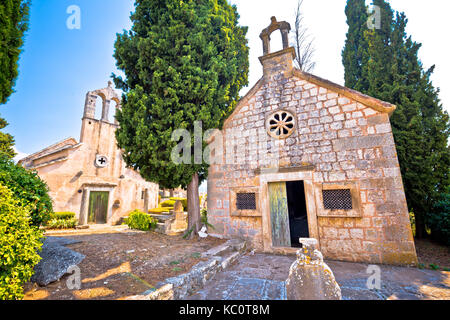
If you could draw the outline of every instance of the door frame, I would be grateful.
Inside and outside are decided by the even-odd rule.
[[[109,192],[108,203],[107,215],[106,220],[106,224],[109,224],[112,217],[113,211],[113,206],[114,192],[116,185],[85,184],[82,189],[82,197],[80,213],[79,222],[80,225],[88,225],[89,206],[90,192]]]
[[[320,242],[318,226],[317,209],[315,201],[315,190],[313,182],[313,171],[299,171],[295,172],[277,172],[261,173],[260,178],[260,194],[262,195],[260,198],[260,205],[262,216],[263,242],[264,250],[265,252],[285,254],[290,254],[298,252],[298,248],[276,247],[273,246],[272,235],[272,227],[270,211],[269,193],[268,184],[274,182],[304,181],[304,183],[307,212],[309,233],[311,238],[316,238],[319,244],[318,248],[320,251]]]

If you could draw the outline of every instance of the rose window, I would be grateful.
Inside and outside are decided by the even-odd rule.
[[[286,111],[280,111],[271,115],[268,119],[266,125],[268,134],[273,137],[279,139],[283,139],[289,137],[294,132],[295,128],[295,123],[294,116],[290,113]]]

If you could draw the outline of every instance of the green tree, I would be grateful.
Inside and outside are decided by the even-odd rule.
[[[433,210],[433,206],[449,184],[450,152],[448,144],[449,132],[449,116],[443,109],[438,97],[439,90],[434,87],[430,78],[435,67],[425,70],[417,55],[422,45],[414,41],[406,33],[407,18],[403,13],[396,13],[385,0],[374,0],[374,4],[381,9],[381,29],[364,30],[363,53],[363,63],[359,66],[346,63],[344,58],[344,66],[349,79],[347,85],[355,84],[355,88],[364,93],[397,105],[397,109],[391,117],[391,121],[404,183],[406,196],[409,208],[416,216],[416,236],[420,238],[426,235],[427,218]],[[361,74],[362,82],[353,74]],[[355,29],[350,27],[349,32]]]
[[[6,103],[8,98],[13,92],[14,85],[18,75],[18,61],[23,43],[24,34],[28,28],[29,0],[3,0],[0,4],[0,94],[0,105]],[[12,148],[14,145],[14,140],[11,135],[0,132],[0,153],[12,158],[16,155]],[[6,127],[8,123],[0,117],[0,130]]]
[[[14,142],[14,138],[9,134],[5,134],[7,133],[0,132],[0,156],[3,155],[8,157],[9,158],[14,158],[16,154],[14,150],[13,151]],[[0,130],[6,127],[8,124],[5,119],[4,119],[0,117]]]
[[[226,0],[136,0],[136,11],[131,16],[133,28],[117,36],[115,55],[118,68],[124,71],[126,79],[114,76],[116,86],[124,91],[122,110],[117,112],[117,118],[120,124],[116,137],[119,145],[124,151],[124,159],[129,166],[139,171],[147,180],[159,183],[161,187],[169,189],[187,186],[188,193],[189,230],[194,234],[199,230],[200,213],[198,191],[198,184],[207,177],[207,167],[205,163],[200,164],[192,158],[192,164],[177,165],[171,161],[171,153],[177,142],[170,140],[175,129],[185,129],[194,134],[194,121],[201,121],[203,130],[221,128],[225,119],[236,106],[241,88],[248,84],[249,52],[246,38],[247,28],[238,25],[239,16],[235,6],[230,6]],[[196,143],[192,134],[191,143],[192,147]]]
[[[363,90],[367,88],[367,83],[366,79],[362,77],[362,66],[367,63],[363,59],[367,57],[366,53],[368,49],[368,44],[364,34],[368,30],[367,25],[368,19],[367,8],[364,0],[348,0],[345,10],[349,27],[345,44],[345,46],[342,52],[342,60],[345,67],[345,85],[356,90]]]
[[[0,184],[5,186],[14,193],[15,198],[20,201],[22,206],[28,207],[31,212],[31,221],[34,226],[39,227],[50,219],[50,215],[53,211],[52,201],[48,193],[48,187],[44,181],[35,172],[27,170],[20,165],[14,163],[12,160],[0,155]]]
[[[29,0],[3,0],[0,5],[0,84],[0,104],[4,104],[12,93],[18,73],[18,61],[23,43],[23,37],[28,28]]]

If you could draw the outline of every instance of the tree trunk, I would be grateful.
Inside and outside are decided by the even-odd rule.
[[[200,214],[199,193],[199,177],[197,172],[193,176],[191,181],[187,189],[188,213],[188,231],[192,230],[188,238],[188,239],[192,239],[197,234],[200,229],[200,222],[201,218]]]

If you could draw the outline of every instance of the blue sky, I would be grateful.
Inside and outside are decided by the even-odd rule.
[[[134,0],[33,0],[31,11],[31,23],[20,62],[20,75],[13,95],[6,105],[0,106],[0,113],[10,124],[5,131],[15,136],[17,149],[22,153],[30,154],[67,137],[79,138],[81,120],[86,92],[105,87],[112,72],[116,72],[113,55],[116,33],[130,28],[131,24],[129,20],[130,12],[134,10]],[[426,67],[437,63],[436,73],[433,79],[435,85],[441,87],[441,97],[448,111],[450,103],[450,82],[446,81],[447,75],[450,68],[448,53],[442,46],[441,32],[446,29],[448,6],[447,1],[437,0],[429,0],[425,7],[422,0],[391,0],[392,8],[405,12],[410,21],[408,31],[418,41],[423,43],[420,56]],[[343,70],[340,54],[344,44],[347,27],[344,14],[345,0],[304,0],[304,9],[305,21],[315,39],[317,66],[313,73],[343,85]],[[270,17],[275,14],[279,20],[287,20],[293,23],[293,14],[297,0],[257,0],[257,7],[254,0],[229,0],[237,5],[241,16],[241,24],[249,26],[250,63],[250,87],[262,76],[262,68],[257,58],[263,53],[259,36],[260,31],[270,23]],[[81,10],[81,30],[69,30],[66,26],[66,21],[70,15],[65,12],[70,5],[78,5]],[[249,89],[245,88],[243,94]]]

